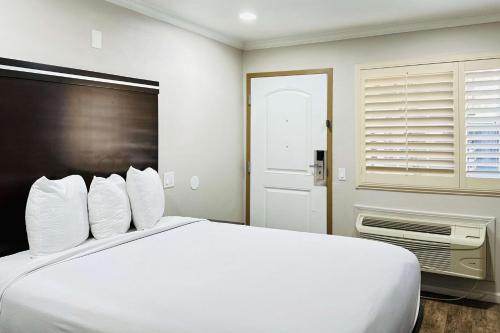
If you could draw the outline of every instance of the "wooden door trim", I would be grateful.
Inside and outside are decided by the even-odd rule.
[[[303,75],[322,74],[327,74],[327,120],[329,120],[331,125],[327,132],[327,221],[327,234],[333,234],[333,172],[333,138],[332,134],[333,120],[333,68],[325,68],[323,69],[295,70],[289,71],[262,72],[256,73],[247,73],[246,76],[246,162],[246,170],[245,175],[246,179],[245,208],[245,224],[250,226],[250,181],[251,173],[248,172],[249,161],[251,160],[251,78],[271,77]]]

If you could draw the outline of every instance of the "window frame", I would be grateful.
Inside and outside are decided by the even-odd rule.
[[[496,54],[474,56],[452,57],[432,61],[426,60],[419,60],[391,63],[356,65],[355,107],[356,113],[355,121],[356,125],[355,136],[356,184],[356,189],[365,189],[421,193],[454,194],[480,196],[500,196],[500,179],[477,179],[466,177],[465,164],[465,70],[485,68],[492,68],[493,64],[500,69],[500,55]],[[368,70],[398,68],[409,69],[424,65],[435,65],[439,64],[456,65],[454,80],[455,120],[454,134],[455,142],[455,170],[456,184],[446,184],[446,182],[440,182],[436,185],[428,181],[422,182],[417,181],[388,181],[383,178],[390,178],[400,180],[390,175],[385,175],[379,179],[375,177],[367,177],[365,165],[365,144],[364,125],[365,121],[364,102],[364,79]],[[421,176],[429,178],[434,176]]]

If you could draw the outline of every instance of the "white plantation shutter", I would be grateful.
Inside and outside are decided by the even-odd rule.
[[[456,64],[413,66],[399,68],[367,70],[362,76],[362,132],[363,150],[361,154],[363,161],[362,177],[365,182],[374,183],[429,186],[438,185],[449,187],[458,186],[457,126],[456,97]]]
[[[464,187],[471,188],[500,190],[500,60],[495,59],[491,60],[485,60],[465,62],[463,66],[462,83],[463,95],[462,99],[463,136],[462,140],[463,146],[462,151],[464,155],[463,162],[462,182]]]
[[[465,126],[466,176],[476,178],[500,178],[500,68],[496,69],[467,71],[465,73]]]
[[[438,190],[500,195],[500,58],[482,60],[469,60],[423,65],[398,66],[360,70],[357,135],[359,141],[357,153],[360,168],[358,181],[360,185],[367,186],[413,189],[420,188]]]

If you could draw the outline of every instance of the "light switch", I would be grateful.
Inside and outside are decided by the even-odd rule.
[[[101,49],[102,47],[102,32],[98,30],[92,30],[91,35],[91,46],[94,48]]]
[[[341,181],[346,181],[346,169],[344,168],[339,168],[338,171],[338,180]]]
[[[175,173],[173,172],[167,172],[165,173],[164,174],[164,188],[171,188],[175,187]]]

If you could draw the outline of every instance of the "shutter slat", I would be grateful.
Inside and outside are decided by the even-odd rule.
[[[440,131],[422,130],[418,131],[414,130],[402,131],[384,131],[370,130],[372,131],[368,131],[364,134],[367,136],[385,135],[389,136],[394,135],[403,135],[407,134],[411,136],[428,136],[426,135],[433,136],[450,135],[454,135],[454,131]]]
[[[365,108],[365,112],[396,112],[417,111],[421,111],[425,112],[434,111],[447,111],[445,110],[453,111],[453,106],[442,106],[440,107],[406,107],[408,108],[400,107],[396,108],[392,107],[391,108],[387,107],[383,107],[375,108],[371,107],[369,108]]]
[[[398,147],[394,147],[380,148],[372,147],[374,148],[367,148],[366,151],[373,152],[407,152],[405,151],[412,152],[433,153],[453,153],[454,151],[453,149],[449,149],[437,148],[433,149],[429,148],[408,148],[404,147],[402,148]]]
[[[378,116],[380,115],[374,116],[366,116],[366,120],[388,119],[418,119],[439,118],[449,118],[453,119],[454,118],[453,114],[444,114],[436,113],[438,114],[433,114],[413,115],[406,115],[408,116],[401,115],[393,116],[395,115],[387,116]]]
[[[409,125],[401,124],[375,124],[371,125],[365,125],[366,128],[383,128],[388,127],[386,128],[403,127],[417,127],[415,128],[422,127],[428,128],[437,127],[452,127],[455,125],[451,124],[407,124]]]
[[[449,93],[453,91],[450,89],[441,89],[437,88],[439,89],[431,89],[427,90],[417,89],[409,90],[406,92],[403,90],[392,90],[388,91],[376,92],[366,93],[365,96],[368,97],[389,96],[395,96],[409,94],[431,94],[436,93],[434,94],[443,93]]]
[[[453,161],[453,158],[447,157],[439,158],[441,157],[426,157],[408,156],[404,155],[396,156],[384,156],[376,155],[378,156],[367,155],[366,158],[370,160],[405,160],[407,159],[413,161]]]

